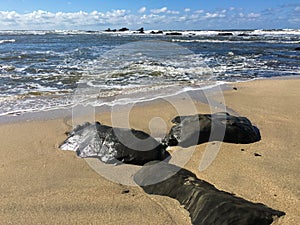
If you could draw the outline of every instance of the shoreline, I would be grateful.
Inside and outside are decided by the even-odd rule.
[[[14,123],[19,122],[39,120],[56,119],[67,117],[72,117],[72,108],[65,106],[67,107],[63,107],[51,109],[35,111],[26,111],[16,115],[12,112],[4,115],[0,115],[0,125],[3,124]],[[235,85],[239,85],[241,83],[246,83],[255,81],[260,80],[289,80],[300,79],[300,75],[290,75],[292,76],[265,77],[259,78],[255,78],[250,80],[231,82],[222,82],[219,84],[212,85],[208,87],[203,87],[209,92],[215,88],[219,87],[222,92],[232,89]],[[130,102],[126,103],[127,105],[132,104],[144,105],[155,104],[155,102],[159,101],[164,98],[180,96],[180,94],[188,94],[194,92],[201,91],[204,89],[200,88],[201,89],[197,89],[177,92],[169,96],[158,96],[152,99],[147,99],[141,102]],[[98,109],[96,113],[106,112],[105,113],[109,112],[114,105],[109,105],[109,102],[105,102],[103,105],[94,107]],[[192,98],[197,101],[204,102],[203,97],[201,98]],[[228,109],[231,110],[231,113],[235,113],[232,109]],[[104,107],[101,110],[100,107]]]
[[[209,93],[214,92],[215,89],[223,91],[229,89],[230,89],[230,83],[221,82],[220,84],[216,84],[203,87],[199,88],[194,88],[190,87],[181,89],[174,93],[167,95],[156,96],[152,98],[149,98],[139,101],[139,99],[135,100],[130,100],[124,103],[123,102],[119,103],[103,102],[103,104],[91,107],[95,109],[96,113],[105,113],[110,112],[113,107],[125,106],[134,104],[135,105],[147,105],[156,104],[156,102],[159,102],[164,99],[173,99],[185,97],[189,97],[193,100],[201,102],[205,102],[205,92]],[[4,115],[0,115],[0,125],[2,124],[18,122],[39,120],[56,119],[64,117],[72,117],[72,106],[67,108],[67,107],[63,107],[45,110],[33,111],[26,111],[22,113],[14,112],[8,113]],[[135,94],[127,94],[130,96]]]
[[[21,221],[28,223],[42,223],[46,224],[61,223],[67,224],[72,222],[115,224],[122,220],[122,224],[170,224],[175,221],[179,224],[190,224],[188,213],[173,199],[160,196],[148,196],[140,188],[121,185],[110,181],[102,177],[97,173],[82,159],[77,157],[74,152],[62,151],[57,147],[66,137],[64,133],[72,128],[71,111],[69,115],[60,112],[44,119],[44,114],[34,120],[26,121],[15,121],[11,123],[0,124],[1,156],[0,176],[2,181],[1,187],[0,216],[3,223],[17,223]],[[286,215],[273,224],[292,225],[297,225],[300,219],[299,202],[300,190],[299,163],[300,156],[298,149],[300,145],[299,137],[300,131],[299,111],[300,79],[264,79],[247,82],[233,83],[237,90],[230,88],[223,92],[226,106],[247,118],[260,129],[262,140],[256,143],[246,145],[222,143],[220,151],[211,165],[204,171],[199,171],[199,163],[206,148],[214,143],[198,144],[192,157],[184,167],[197,175],[197,177],[211,183],[220,189],[254,202],[260,202],[272,208],[284,211]],[[173,105],[164,101],[156,101],[149,104],[141,104],[133,108],[129,117],[130,126],[158,136],[161,135],[173,125],[169,121],[178,114]],[[110,112],[97,114],[95,119],[107,124],[112,124]],[[196,101],[195,106],[198,113],[210,113],[209,109],[206,104]],[[175,99],[182,108],[189,108],[185,99]],[[124,114],[116,112],[115,117],[123,122]],[[156,218],[152,215],[161,215]]]

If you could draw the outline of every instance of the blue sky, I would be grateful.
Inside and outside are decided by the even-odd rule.
[[[146,29],[248,29],[300,28],[300,0],[253,0],[249,1],[243,0],[143,0],[135,1],[113,0],[7,0],[1,0],[0,7],[0,30],[19,29],[71,29],[94,30],[100,30],[108,28],[114,28],[127,27],[131,29],[136,29],[143,27]]]

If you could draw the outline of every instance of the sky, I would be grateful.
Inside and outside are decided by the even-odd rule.
[[[134,30],[143,27],[147,30],[200,30],[223,29],[300,29],[300,0],[253,0],[249,1],[245,0],[140,0],[136,1],[132,0],[128,1],[122,0],[1,0],[0,5],[0,30],[103,30],[108,28],[117,29],[124,27]]]

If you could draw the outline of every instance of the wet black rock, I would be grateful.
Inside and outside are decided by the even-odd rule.
[[[300,47],[296,47],[295,49],[296,51],[300,51]]]
[[[241,33],[236,36],[250,36],[250,34],[246,33]]]
[[[260,203],[253,203],[229,193],[219,190],[209,183],[203,180],[198,179],[195,174],[189,171],[168,163],[162,162],[154,164],[156,162],[151,162],[146,164],[143,168],[134,175],[134,179],[137,184],[141,186],[146,193],[171,197],[179,201],[190,214],[191,220],[194,225],[205,225],[209,224],[220,225],[268,225],[272,223],[275,216],[278,217],[285,215],[286,213],[272,209]],[[162,180],[157,183],[154,182],[158,179]]]
[[[149,33],[154,34],[163,34],[163,31],[159,30],[160,31],[152,31]]]
[[[123,32],[128,31],[129,31],[129,29],[125,27],[122,28],[117,31]]]
[[[169,155],[165,150],[165,146],[164,146],[149,135],[142,131],[132,129],[120,128],[114,128],[109,126],[103,125],[98,122],[95,123],[87,123],[78,126],[69,133],[68,137],[60,147],[63,150],[72,150],[76,151],[77,155],[81,157],[95,157],[106,163],[120,163],[120,162],[132,164],[143,165],[143,164],[153,160],[163,160]]]
[[[106,32],[116,32],[118,30],[114,29],[111,29],[109,28],[104,31]]]
[[[223,33],[218,33],[219,36],[232,36],[233,34],[234,33],[226,32],[221,32]]]
[[[188,147],[199,144],[212,141],[220,141],[232,143],[240,143],[244,144],[256,142],[261,139],[260,133],[257,127],[253,126],[249,120],[245,117],[238,117],[222,112],[223,113],[207,114],[202,114],[187,116],[178,116],[171,121],[176,124],[171,128],[169,133],[162,141],[163,144],[169,146],[174,146],[178,145],[184,147]]]
[[[143,27],[137,30],[137,31],[142,34],[144,33],[144,28]]]
[[[173,36],[178,35],[182,35],[182,33],[178,32],[169,32],[171,33],[166,33],[166,35],[175,35]]]

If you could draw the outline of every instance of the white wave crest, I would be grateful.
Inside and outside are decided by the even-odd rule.
[[[7,43],[13,43],[17,40],[13,39],[8,39],[10,40],[0,40],[0,44]]]

